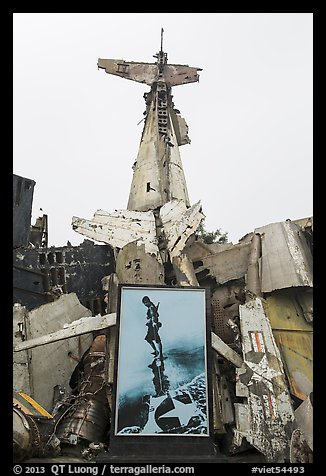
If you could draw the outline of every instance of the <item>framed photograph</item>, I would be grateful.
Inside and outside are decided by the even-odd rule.
[[[113,436],[196,436],[209,437],[207,347],[208,335],[206,321],[205,288],[156,286],[120,285],[119,292],[117,351],[114,407],[113,412]]]

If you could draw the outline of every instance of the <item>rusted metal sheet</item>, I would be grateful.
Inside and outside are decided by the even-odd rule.
[[[267,293],[279,289],[303,286],[313,287],[312,262],[312,255],[306,240],[300,227],[289,220],[284,222],[274,223],[255,229],[255,233],[260,233],[262,242],[261,276],[262,282],[262,292]]]
[[[110,409],[106,397],[105,370],[106,358],[107,354],[106,349],[106,336],[100,335],[94,339],[90,348],[76,368],[70,380],[70,384],[74,391],[77,395],[72,397],[71,401],[67,406],[67,410],[64,414],[64,418],[59,422],[57,433],[58,438],[63,442],[75,445],[81,440],[85,440],[93,442],[106,442],[108,437],[107,432],[109,424]]]
[[[283,462],[289,459],[290,441],[293,429],[294,417],[290,396],[287,389],[281,357],[273,336],[272,330],[268,319],[265,314],[261,298],[257,298],[239,306],[240,312],[240,322],[242,338],[243,357],[247,371],[240,375],[240,381],[248,387],[248,401],[249,429],[247,424],[243,429],[239,428],[235,431],[246,438],[248,442],[262,452],[270,462]]]
[[[100,210],[94,213],[93,220],[87,220],[76,217],[72,217],[72,226],[74,230],[89,238],[109,244],[114,247],[122,248],[128,243],[136,241],[140,244],[144,244],[146,252],[158,255],[158,249],[156,243],[156,232],[154,216],[152,212],[141,212],[125,210],[120,210],[110,213]]]

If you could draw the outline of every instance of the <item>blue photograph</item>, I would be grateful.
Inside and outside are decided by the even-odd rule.
[[[123,285],[120,290],[119,341],[114,435],[174,435],[209,436],[208,421],[206,331],[205,296],[205,288],[144,287]]]

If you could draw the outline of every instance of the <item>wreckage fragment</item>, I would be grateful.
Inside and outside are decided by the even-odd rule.
[[[106,336],[99,334],[94,340],[91,346],[85,354],[73,373],[70,380],[70,384],[73,394],[64,408],[61,421],[58,425],[57,436],[62,442],[75,445],[81,440],[86,440],[92,442],[107,442],[108,437],[107,432],[109,424],[110,410],[107,399],[107,387],[105,379],[106,345]]]
[[[262,292],[267,293],[279,289],[294,287],[313,287],[312,264],[312,255],[307,242],[299,226],[289,220],[284,222],[274,223],[255,229],[255,233],[261,234],[262,254],[262,266],[261,271],[262,283]]]
[[[70,355],[80,358],[93,340],[92,334],[88,334],[60,341],[59,343],[51,343],[44,347],[40,347],[20,353],[15,353],[14,376],[18,376],[19,369],[19,379],[13,381],[14,390],[32,395],[34,399],[48,411],[51,412],[53,405],[53,390],[56,384],[68,388],[68,381],[75,366],[75,362]],[[85,307],[81,305],[76,295],[72,293],[62,295],[57,301],[43,305],[22,316],[24,320],[13,322],[18,327],[14,329],[14,341],[17,346],[19,341],[33,339],[59,330],[66,324],[82,317],[91,316],[91,311]],[[49,355],[51,355],[51,372],[49,368]],[[16,362],[20,358],[25,358],[24,362]],[[14,305],[14,312],[18,310]],[[24,357],[20,357],[22,353]]]
[[[282,462],[289,461],[290,442],[292,433],[294,429],[294,414],[290,396],[287,388],[281,356],[274,339],[268,318],[265,313],[261,299],[257,298],[240,306],[240,321],[245,371],[241,370],[239,377],[240,381],[246,386],[248,391],[247,404],[237,404],[238,416],[237,420],[238,426],[235,432],[235,446],[239,446],[243,436],[251,444],[265,455],[268,462]]]
[[[52,416],[34,400],[30,396],[23,393],[14,392],[13,397],[13,458],[15,462],[20,462],[32,457],[39,457],[49,455],[56,455],[59,451],[59,440],[52,436],[54,428],[54,421]]]

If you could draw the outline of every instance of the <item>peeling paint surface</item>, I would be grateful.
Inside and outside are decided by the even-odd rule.
[[[187,209],[183,201],[174,200],[161,207],[160,214],[168,244],[168,249],[172,258],[180,254],[184,248],[189,237],[195,233],[201,221],[204,217],[201,211],[201,202],[199,202]]]
[[[284,370],[279,351],[275,342],[270,324],[263,307],[261,299],[257,298],[239,306],[240,312],[240,323],[242,336],[243,356],[247,370],[240,375],[240,379],[248,388],[248,410],[250,417],[250,429],[239,430],[249,442],[266,456],[267,461],[282,462],[288,459],[290,441],[293,427],[294,417],[291,401],[284,375]]]
[[[155,219],[152,212],[141,212],[125,210],[120,210],[110,213],[100,210],[94,213],[93,219],[89,220],[73,217],[72,222],[73,229],[89,238],[109,244],[114,247],[122,248],[127,244],[136,241],[140,244],[144,244],[146,252],[158,255],[158,248],[156,242],[156,236]]]

